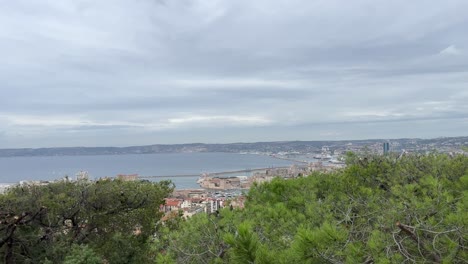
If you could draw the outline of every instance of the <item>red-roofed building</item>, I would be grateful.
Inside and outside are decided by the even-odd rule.
[[[183,200],[181,199],[169,198],[165,198],[165,204],[161,205],[161,211],[165,212],[174,211],[178,211],[180,208],[181,210],[181,205],[183,202]]]

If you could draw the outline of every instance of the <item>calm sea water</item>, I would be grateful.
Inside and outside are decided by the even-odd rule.
[[[142,176],[198,174],[206,172],[217,172],[290,165],[292,162],[273,158],[268,156],[248,154],[214,153],[170,153],[166,154],[117,155],[77,156],[24,157],[16,157],[0,158],[0,183],[14,183],[24,180],[51,180],[63,178],[66,174],[74,178],[76,173],[83,170],[88,172],[91,178],[96,178],[121,174],[138,174]],[[178,189],[191,188],[199,188],[196,183],[197,177],[179,177],[175,178],[166,178],[173,181]],[[165,178],[151,179],[157,181]]]

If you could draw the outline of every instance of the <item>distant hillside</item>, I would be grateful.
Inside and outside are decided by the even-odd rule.
[[[452,149],[460,149],[464,146],[468,146],[468,137],[451,137],[449,138],[421,139],[380,139],[358,140],[326,141],[292,141],[270,142],[240,143],[218,144],[205,144],[201,143],[181,144],[161,144],[141,146],[119,147],[71,147],[47,148],[0,149],[0,157],[25,156],[63,156],[86,155],[108,155],[131,154],[170,153],[199,152],[216,152],[239,153],[249,152],[270,153],[286,152],[309,153],[321,152],[322,147],[326,146],[331,150],[344,150],[349,149],[351,145],[354,150],[370,146],[375,146],[383,142],[388,141],[392,142],[395,152],[404,149],[413,151],[424,150],[422,151],[446,149],[445,151]]]

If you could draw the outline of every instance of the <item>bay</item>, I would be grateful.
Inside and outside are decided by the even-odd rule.
[[[23,180],[53,180],[60,179],[67,175],[73,178],[80,171],[87,171],[91,179],[97,179],[103,177],[114,177],[118,174],[137,174],[141,176],[182,175],[194,174],[198,175],[203,173],[229,171],[282,166],[290,166],[293,162],[274,158],[265,155],[225,153],[160,153],[156,154],[103,155],[89,156],[46,156],[24,157],[6,157],[0,158],[0,183],[16,183]],[[196,182],[199,177],[177,177],[149,179],[153,181],[168,179],[173,181],[177,189],[200,188]]]

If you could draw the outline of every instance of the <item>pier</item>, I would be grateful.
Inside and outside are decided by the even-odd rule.
[[[154,178],[169,178],[186,177],[198,177],[201,175],[199,174],[181,174],[177,175],[165,175],[147,176],[139,176],[137,177],[143,179]]]
[[[274,154],[270,155],[269,156],[276,159],[277,159],[289,161],[295,162],[296,163],[307,164],[311,163],[309,161],[293,159],[293,158],[284,157],[277,155],[272,155]]]
[[[248,169],[231,171],[215,172],[210,173],[194,174],[188,174],[170,175],[166,175],[146,176],[139,176],[137,177],[141,179],[162,178],[169,178],[186,177],[190,177],[211,176],[219,176],[231,174],[238,174],[255,172],[268,170],[269,169],[275,169],[290,168],[287,166],[283,167],[274,167],[262,168]]]

